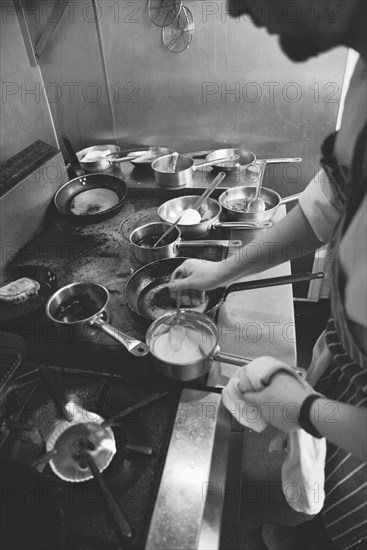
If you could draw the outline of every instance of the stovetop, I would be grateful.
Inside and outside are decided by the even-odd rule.
[[[143,548],[147,534],[164,464],[180,394],[176,389],[155,392],[141,384],[131,384],[105,376],[67,372],[54,367],[43,367],[27,381],[25,376],[22,386],[12,394],[11,402],[6,407],[6,430],[3,424],[2,460],[14,460],[29,464],[36,464],[46,483],[56,488],[64,515],[66,543],[65,549]],[[119,421],[119,425],[112,428],[116,444],[116,454],[102,475],[105,482],[132,531],[132,538],[121,537],[108,512],[99,486],[94,479],[81,482],[64,481],[56,475],[49,464],[42,464],[42,457],[46,451],[46,442],[52,428],[63,417],[60,408],[50,394],[50,388],[41,372],[46,369],[66,402],[72,402],[88,411],[98,413],[104,420],[132,407],[136,410]],[[139,409],[139,403],[153,395],[159,398]]]

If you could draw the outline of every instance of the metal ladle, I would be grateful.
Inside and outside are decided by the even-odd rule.
[[[176,299],[176,317],[175,322],[169,331],[169,342],[171,346],[174,351],[179,351],[182,346],[184,340],[186,336],[186,329],[180,322],[181,315],[180,306],[180,292],[177,292]]]
[[[247,207],[247,211],[251,213],[261,212],[265,211],[266,207],[264,200],[259,196],[261,189],[266,166],[266,160],[261,160],[259,163],[259,167],[260,171],[258,184],[256,192],[255,197],[248,202]]]

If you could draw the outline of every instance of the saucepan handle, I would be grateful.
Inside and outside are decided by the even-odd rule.
[[[299,199],[301,193],[298,193],[287,197],[285,197],[281,199],[279,204],[286,204],[294,201]]]
[[[272,226],[272,222],[265,222],[261,223],[251,222],[215,222],[212,226],[212,228],[216,229],[217,228],[238,229],[238,230],[245,229],[261,229],[268,228]]]
[[[186,241],[180,241],[179,246],[202,247],[226,247],[224,248],[242,246],[242,240],[216,240],[208,240]]]
[[[297,163],[302,162],[302,158],[296,157],[298,158],[275,158],[265,159],[267,164],[271,164],[290,163]],[[262,159],[258,159],[254,162],[258,164],[261,160]]]
[[[252,359],[245,357],[237,356],[239,355],[230,354],[218,351],[212,357],[213,360],[218,361],[225,363],[230,364],[237,366],[242,366],[246,365],[252,361]]]
[[[104,321],[101,315],[94,318],[91,322],[91,325],[99,329],[113,338],[126,347],[127,350],[132,354],[138,357],[146,356],[150,351],[149,347],[143,342],[135,339],[119,331],[108,323]]]
[[[236,283],[228,286],[225,290],[225,294],[223,300],[231,293],[234,292],[253,289],[269,287],[295,283],[300,282],[306,282],[315,279],[321,279],[325,277],[325,272],[317,272],[315,273],[308,273],[294,274],[286,276],[275,277],[271,278],[248,281]]]

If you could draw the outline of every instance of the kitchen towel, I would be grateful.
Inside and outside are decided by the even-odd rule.
[[[283,493],[289,505],[296,511],[311,515],[316,514],[322,509],[325,497],[324,488],[324,472],[326,452],[326,438],[316,439],[302,429],[297,429],[286,434],[280,431],[270,443],[269,451],[282,450],[287,454],[282,465],[282,487]],[[271,358],[271,361],[264,361],[264,358],[258,358],[247,365],[238,369],[222,392],[222,402],[239,423],[258,432],[262,431],[266,428],[267,424],[262,418],[257,406],[246,402],[244,398],[246,391],[260,391],[268,385],[272,376],[280,371],[284,371],[295,377],[303,384],[308,384],[302,380],[297,370]],[[241,378],[241,387],[246,389],[245,393],[240,391],[238,386]]]

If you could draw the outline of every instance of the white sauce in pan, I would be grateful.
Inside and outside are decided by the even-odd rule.
[[[169,363],[174,363],[181,364],[190,363],[201,360],[204,357],[208,355],[213,348],[215,341],[209,334],[190,328],[186,328],[186,333],[179,350],[173,348],[171,344],[169,330],[168,331],[156,336],[153,341],[152,346],[152,351],[157,358]]]

